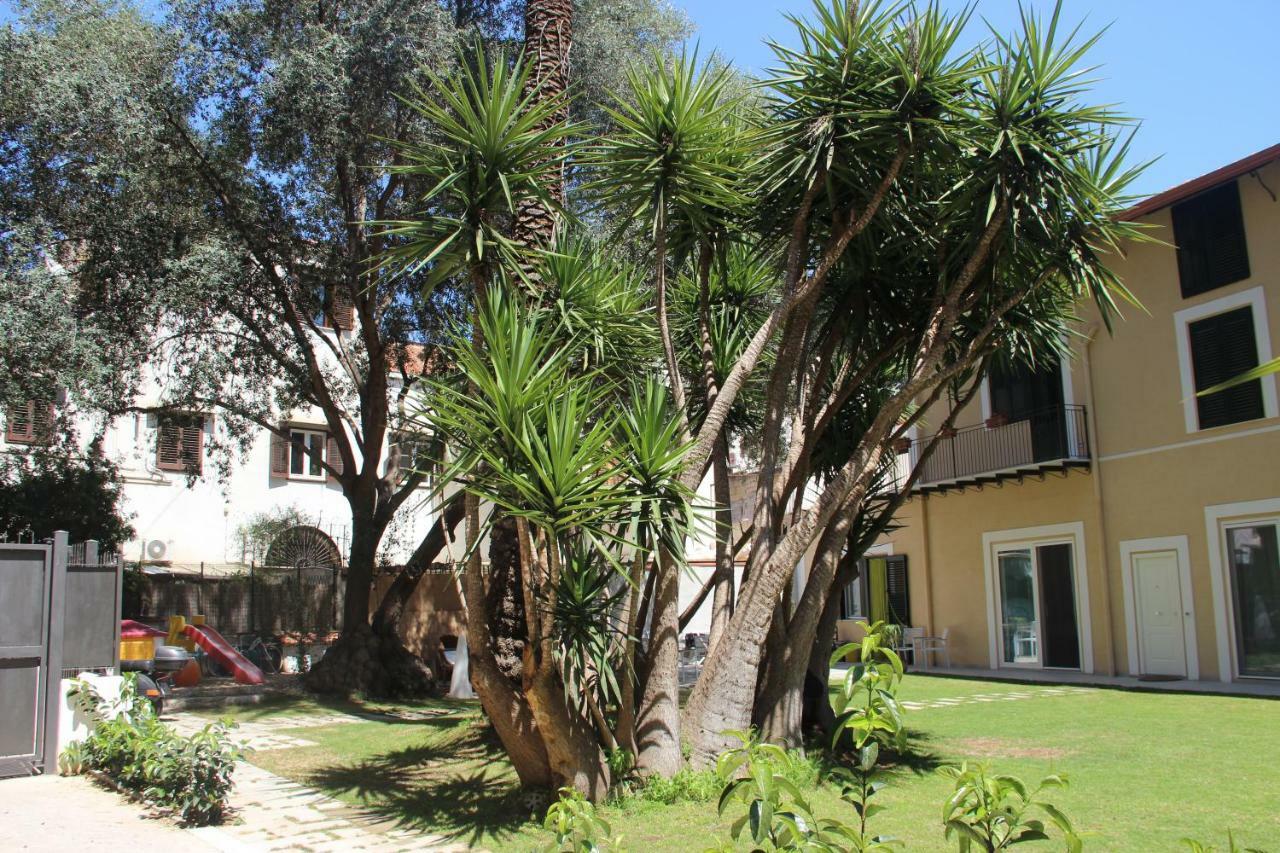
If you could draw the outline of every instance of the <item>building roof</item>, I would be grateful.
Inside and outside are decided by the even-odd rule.
[[[1123,212],[1119,217],[1123,220],[1133,220],[1187,199],[1202,192],[1251,172],[1275,160],[1280,160],[1280,143],[1267,148],[1213,171],[1152,196]]]

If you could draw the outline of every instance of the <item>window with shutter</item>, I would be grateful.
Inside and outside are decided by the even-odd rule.
[[[158,423],[157,438],[157,468],[170,471],[178,471],[190,474],[198,474],[202,473],[204,417],[200,415],[166,417]]]
[[[347,331],[354,328],[355,318],[354,304],[347,289],[340,286],[326,285],[316,290],[320,308],[314,318],[317,325],[324,327]]]
[[[326,476],[323,462],[325,458],[327,439],[327,433],[321,430],[295,428],[290,430],[290,439],[287,445],[287,461],[286,474],[290,479],[321,480]]]
[[[24,403],[11,407],[6,414],[5,441],[12,444],[48,444],[52,442],[55,414],[52,402],[36,400],[29,400]]]
[[[1231,182],[1172,206],[1172,216],[1182,297],[1186,298],[1218,288],[1250,277],[1250,268],[1238,184]]]
[[[907,626],[911,626],[907,565],[907,557],[903,555],[896,555],[885,558],[887,587],[890,621],[895,624]]]
[[[1197,392],[1226,381],[1254,367],[1259,363],[1252,306],[1247,306],[1191,322],[1187,325],[1195,387]],[[1196,400],[1199,428],[1205,429],[1262,418],[1265,414],[1261,380],[1254,380]]]

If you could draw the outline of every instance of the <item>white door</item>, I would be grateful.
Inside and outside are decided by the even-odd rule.
[[[1177,551],[1169,550],[1134,554],[1132,560],[1138,626],[1141,674],[1186,677],[1187,673],[1182,597]]]

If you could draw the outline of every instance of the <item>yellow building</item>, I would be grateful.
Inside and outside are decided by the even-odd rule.
[[[898,518],[901,528],[884,537],[868,557],[892,556],[888,581],[908,603],[901,621],[946,639],[955,666],[1012,671],[1043,670],[1227,682],[1280,677],[1280,417],[1275,376],[1201,399],[1194,393],[1273,358],[1271,338],[1280,336],[1280,145],[1146,200],[1127,215],[1150,225],[1162,242],[1131,246],[1113,267],[1146,310],[1128,307],[1109,335],[1091,305],[1080,305],[1083,339],[1071,342],[1072,359],[1036,370],[994,370],[931,458]],[[845,595],[847,617],[862,615],[870,598],[858,581]],[[886,564],[876,558],[873,576],[881,587]],[[902,459],[914,462],[918,440]]]

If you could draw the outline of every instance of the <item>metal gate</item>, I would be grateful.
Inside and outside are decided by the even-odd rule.
[[[56,770],[57,706],[62,664],[62,625],[51,624],[51,601],[62,601],[66,575],[67,535],[61,532],[53,545],[0,543],[0,777]]]

